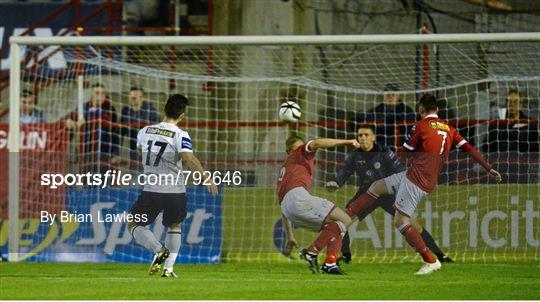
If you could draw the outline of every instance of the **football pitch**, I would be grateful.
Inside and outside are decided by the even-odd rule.
[[[0,263],[0,299],[186,299],[411,299],[524,299],[535,300],[540,299],[540,266],[538,262],[527,262],[503,264],[446,264],[440,271],[428,276],[414,276],[413,272],[420,266],[414,263],[392,264],[345,264],[346,276],[311,274],[302,262],[287,263],[227,263],[216,265],[177,265],[175,270],[180,278],[170,279],[147,275],[147,265],[134,264],[50,263]]]

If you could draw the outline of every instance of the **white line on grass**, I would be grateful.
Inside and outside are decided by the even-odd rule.
[[[91,278],[85,277],[42,277],[36,276],[32,279],[54,280],[57,281],[87,280],[91,279],[98,280],[129,282],[144,280],[167,280],[162,278],[144,277],[139,278],[131,277],[95,277]],[[213,282],[211,281],[220,282],[260,282],[295,282],[299,280],[300,276],[299,278],[285,279],[281,278],[277,279],[272,279],[266,278],[262,280],[259,278],[237,278],[233,279],[229,278],[205,278],[205,282]],[[332,275],[332,278],[311,279],[309,282],[323,283],[348,281],[355,282],[359,279],[340,278],[335,278]],[[476,284],[481,285],[487,283],[484,281],[470,281],[472,280],[464,281],[451,281],[445,280],[444,283],[449,285]],[[396,280],[362,280],[363,284],[395,284]],[[521,280],[519,284],[539,284],[540,282],[536,280]],[[494,284],[509,285],[514,285],[516,281],[504,281],[506,282],[495,281]],[[430,276],[414,277],[419,280]],[[181,275],[178,280],[182,280]],[[11,277],[6,277],[4,279],[8,279]]]
[[[497,263],[498,264],[490,263],[487,263],[483,264],[470,264],[471,266],[475,265],[480,266],[485,266],[502,267],[519,268],[521,268],[525,265],[518,263],[519,264],[515,264]],[[539,268],[540,266],[540,265],[538,266]]]
[[[77,279],[89,280],[93,279],[97,280],[118,281],[136,281],[141,279],[142,278],[126,277],[96,277],[98,278],[88,277],[46,277],[32,276],[33,279],[53,280],[58,281],[67,281]],[[14,278],[12,277],[8,277],[4,278],[3,276],[3,279]]]

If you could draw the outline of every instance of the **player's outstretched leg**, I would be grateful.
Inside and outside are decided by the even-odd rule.
[[[342,245],[342,240],[347,228],[351,224],[351,220],[347,213],[339,208],[335,207],[328,215],[325,221],[322,229],[319,235],[312,245],[309,246],[307,250],[301,254],[302,259],[306,260],[311,270],[315,273],[319,270],[316,261],[313,261],[321,250],[328,247],[324,265],[321,267],[326,269],[323,272],[333,271],[331,273],[342,272],[337,263],[337,259]]]
[[[404,236],[411,247],[415,248],[418,253],[423,257],[424,265],[414,274],[419,275],[423,275],[430,274],[440,269],[441,268],[441,264],[433,255],[427,247],[421,236],[419,231],[412,225],[409,217],[404,215],[397,211],[395,217],[395,221],[399,231]]]
[[[345,273],[341,268],[339,265],[327,265],[325,262],[321,267],[321,271],[326,274],[332,274],[341,275],[345,275]]]
[[[173,266],[175,262],[180,248],[181,242],[181,228],[179,224],[174,224],[169,227],[165,240],[165,246],[170,252],[169,256],[164,262],[164,267],[162,277],[169,277],[176,278],[176,274],[173,271]]]
[[[159,252],[162,246],[162,245],[156,238],[153,233],[149,229],[144,226],[138,225],[130,222],[128,225],[128,228],[136,242],[151,251],[155,253]]]
[[[422,238],[426,244],[429,249],[435,254],[438,260],[442,263],[449,263],[454,262],[453,260],[443,253],[431,235],[427,230],[423,228],[421,234]]]
[[[348,215],[352,218],[356,217],[358,213],[360,213],[361,212],[367,208],[372,206],[379,197],[376,193],[370,192],[369,188],[365,193],[361,195],[353,202],[348,206],[346,211]]]
[[[331,241],[339,240],[341,243],[341,228],[337,221],[329,221],[331,222],[325,223],[319,235],[316,239],[307,249],[303,249],[300,253],[300,258],[304,259],[313,273],[318,273],[319,269],[317,261],[317,257],[320,251],[327,247]],[[335,264],[338,256],[334,253],[328,252],[327,257],[325,261],[330,261]],[[339,253],[339,249],[342,247],[340,243],[337,253]]]
[[[339,255],[340,251],[342,247],[343,240],[342,240],[347,228],[343,222],[337,221],[336,223],[339,227],[340,234],[337,236],[332,237],[329,242],[327,248],[327,255],[324,263],[321,267],[321,272],[329,274],[338,274],[340,275],[345,274],[342,270],[337,262],[337,259]],[[342,215],[348,215],[343,212]]]
[[[153,275],[161,270],[162,265],[167,258],[168,258],[170,253],[168,249],[167,248],[163,246],[154,256],[154,258],[150,266],[149,271],[149,275]]]
[[[438,259],[441,263],[454,263],[454,260],[448,256],[444,254],[438,254],[436,255]]]
[[[307,262],[308,266],[309,269],[314,273],[318,273],[319,271],[318,263],[317,256],[318,258],[318,253],[310,252],[306,247],[299,252],[299,257]]]
[[[169,251],[156,239],[154,235],[149,229],[144,226],[137,225],[133,223],[129,223],[128,228],[136,242],[141,245],[155,253],[154,258],[151,265],[149,270],[149,274],[152,275],[161,270],[161,265],[169,255]]]
[[[417,228],[421,232],[420,234],[426,245],[436,256],[438,260],[442,263],[449,262],[454,262],[446,255],[445,255],[437,244],[432,236],[426,229],[421,226],[416,222],[412,222],[413,226]],[[381,207],[390,215],[395,216],[396,212],[394,205],[393,198],[391,203],[386,202],[387,200],[381,203]],[[415,220],[410,220],[413,221]],[[345,243],[345,238],[344,241]]]
[[[334,274],[341,275],[345,274],[344,272],[340,267],[337,261],[337,258],[339,254],[340,250],[342,246],[342,237],[346,229],[342,222],[338,221],[337,223],[340,227],[341,231],[341,236],[339,236],[332,238],[328,245],[327,250],[327,255],[325,261],[321,267],[321,272],[328,274]]]
[[[432,273],[440,269],[441,267],[441,263],[438,261],[440,260],[437,260],[433,263],[424,262],[423,266],[414,274],[417,275],[427,275]]]
[[[342,261],[346,263],[350,263],[352,259],[352,256],[350,248],[350,238],[348,232],[346,232],[343,238],[342,243],[341,254],[343,255],[339,258],[338,259],[338,263]]]
[[[384,179],[373,182],[366,192],[359,196],[356,200],[352,202],[347,206],[346,213],[352,218],[356,217],[360,213],[373,206],[377,199],[382,195],[388,194],[388,190]]]
[[[166,268],[164,268],[161,276],[165,278],[177,278],[177,275],[172,271],[170,271]]]

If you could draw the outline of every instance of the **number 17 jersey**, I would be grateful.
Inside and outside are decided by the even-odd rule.
[[[157,124],[146,126],[139,131],[137,137],[137,148],[142,151],[142,157],[141,159],[144,170],[145,180],[143,191],[162,193],[183,193],[186,191],[180,152],[193,152],[191,139],[188,133],[182,130],[175,125],[167,122],[162,122]]]

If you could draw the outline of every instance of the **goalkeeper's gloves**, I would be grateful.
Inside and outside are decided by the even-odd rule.
[[[334,192],[339,189],[339,185],[334,181],[330,181],[325,184],[326,191],[327,190],[329,192]]]

